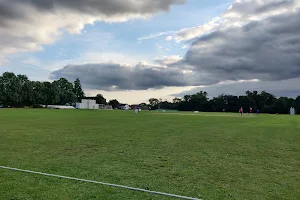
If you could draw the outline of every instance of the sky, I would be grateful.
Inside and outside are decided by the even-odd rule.
[[[90,1],[78,0],[0,0],[0,73],[8,71],[18,74],[26,74],[31,80],[52,81],[63,77],[71,81],[80,78],[85,93],[89,96],[103,94],[108,100],[117,99],[124,103],[138,103],[145,102],[152,97],[170,100],[174,98],[204,90],[212,97],[223,93],[227,94],[242,95],[247,90],[266,90],[278,96],[287,96],[294,97],[300,95],[300,23],[300,0],[163,0],[94,0]]]

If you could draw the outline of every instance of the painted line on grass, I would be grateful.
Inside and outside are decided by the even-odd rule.
[[[144,189],[121,185],[109,183],[102,182],[90,180],[83,179],[65,176],[58,175],[54,174],[51,174],[40,172],[15,168],[3,166],[0,166],[0,168],[5,169],[23,172],[35,174],[39,174],[40,175],[54,177],[73,180],[84,182],[92,183],[115,187],[127,189],[135,191],[150,193],[154,194],[159,195],[167,196],[176,198],[192,200],[201,200],[201,199],[189,197],[173,194],[166,193],[162,192],[148,190]]]

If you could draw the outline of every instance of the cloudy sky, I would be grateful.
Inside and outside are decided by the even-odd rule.
[[[0,73],[10,71],[20,74],[26,74],[30,79],[44,81],[58,79],[63,76],[71,81],[79,77],[88,96],[101,93],[108,99],[116,98],[123,102],[136,103],[146,101],[151,97],[169,99],[205,89],[211,97],[222,93],[239,95],[248,90],[266,90],[278,96],[285,95],[293,97],[299,95],[300,73],[300,0],[144,0],[28,0],[0,0]]]

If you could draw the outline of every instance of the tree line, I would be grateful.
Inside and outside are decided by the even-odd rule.
[[[0,78],[0,105],[7,107],[19,107],[39,105],[54,105],[52,104],[64,105],[68,103],[72,103],[80,100],[84,97],[84,93],[81,87],[80,80],[78,79],[73,83],[69,82],[66,78],[62,78],[56,81],[50,82],[30,81],[26,75],[16,75],[10,72],[4,72]]]
[[[64,105],[69,104],[71,105],[76,102],[80,102],[82,98],[94,99],[99,104],[111,105],[115,108],[118,108],[120,104],[118,100],[114,99],[107,102],[103,95],[99,94],[94,97],[86,97],[83,91],[79,78],[77,78],[73,83],[64,78],[51,82],[30,81],[26,75],[16,75],[11,72],[4,72],[0,78],[0,105],[4,107],[17,107],[47,105]],[[274,113],[288,114],[291,107],[296,108],[296,112],[300,114],[300,95],[296,98],[281,97],[277,98],[273,94],[263,91],[260,93],[256,91],[246,91],[245,95],[239,96],[224,94],[218,96],[211,99],[208,98],[208,94],[204,91],[201,91],[191,95],[186,95],[182,98],[176,98],[171,102],[153,98],[149,99],[149,103],[143,103],[139,105],[144,108],[150,107],[153,110],[160,109],[164,109],[184,111],[223,112],[221,111],[232,112],[237,112],[241,106],[247,112],[251,106],[254,111],[258,110],[263,113]]]
[[[30,81],[26,75],[16,75],[11,72],[4,72],[0,78],[0,106],[5,107],[19,107],[30,106],[37,107],[40,105],[64,105],[68,104],[72,105],[76,102],[80,102],[82,98],[86,98],[81,86],[79,78],[76,79],[73,83],[64,78],[51,82],[46,81],[42,82],[38,81]],[[107,104],[106,100],[100,93],[96,97],[92,97],[100,104]],[[113,100],[109,102],[115,106],[117,100]]]
[[[0,106],[5,107],[23,107],[27,106],[32,107],[38,107],[41,105],[65,105],[67,104],[72,105],[76,102],[80,102],[82,98],[87,98],[94,99],[99,104],[109,104],[116,108],[119,106],[119,101],[115,99],[107,102],[103,95],[99,94],[94,97],[86,97],[83,91],[79,78],[76,79],[73,83],[64,78],[51,82],[45,81],[46,82],[34,81],[29,80],[26,75],[16,75],[11,72],[4,72],[0,78]]]
[[[244,95],[240,96],[236,96],[232,95],[222,94],[209,100],[207,92],[201,91],[197,93],[192,95],[186,95],[182,98],[175,98],[172,102],[160,100],[155,98],[148,99],[152,109],[167,109],[183,111],[192,111],[215,112],[238,112],[239,108],[243,107],[245,112],[249,112],[249,108],[252,107],[254,112],[258,110],[263,113],[269,113],[273,114],[277,113],[282,114],[288,114],[291,107],[295,108],[297,113],[300,114],[300,95],[296,98],[281,97],[277,98],[273,94],[263,91],[260,93],[257,91],[246,91]]]

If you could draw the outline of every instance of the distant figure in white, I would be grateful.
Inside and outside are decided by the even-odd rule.
[[[290,109],[290,115],[295,115],[295,109],[296,108],[292,107]]]
[[[138,114],[141,110],[139,106],[137,106],[135,110],[135,113]]]
[[[252,118],[252,109],[253,111],[252,107],[249,108],[250,115]]]

